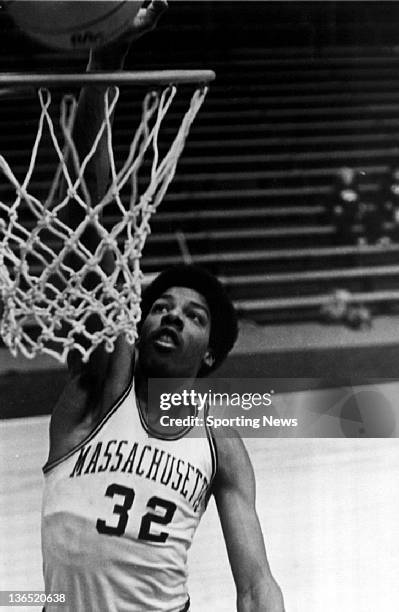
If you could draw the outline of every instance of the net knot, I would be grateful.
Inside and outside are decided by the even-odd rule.
[[[87,212],[87,218],[90,223],[100,222],[99,221],[99,212],[95,210],[91,209],[90,208]]]
[[[17,184],[15,186],[15,191],[16,195],[20,198],[25,198],[27,195],[26,191],[21,185]]]
[[[69,187],[67,190],[67,195],[70,200],[76,199],[78,198],[78,194],[76,188],[74,187]]]
[[[117,240],[114,238],[110,236],[108,236],[104,238],[103,237],[102,244],[104,248],[116,251],[118,248]]]
[[[79,321],[77,321],[74,327],[74,332],[77,334],[83,334],[85,331],[85,326],[83,322]]]
[[[55,212],[47,210],[43,210],[41,214],[43,215],[37,221],[37,228],[40,229],[45,228],[52,224],[55,219],[57,219],[57,216]]]
[[[9,210],[8,215],[9,221],[11,224],[15,224],[17,222],[18,218],[18,214],[17,210],[13,209],[11,210]],[[3,221],[4,225],[5,228],[7,224]]]
[[[72,235],[64,240],[64,246],[68,252],[69,251],[75,250],[76,245],[77,241],[77,238],[75,234]]]

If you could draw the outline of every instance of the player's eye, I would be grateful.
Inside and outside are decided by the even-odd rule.
[[[167,312],[168,308],[167,304],[165,303],[157,302],[159,303],[155,303],[152,308],[152,312],[157,314],[165,312]]]
[[[203,317],[198,313],[195,311],[189,311],[188,314],[189,319],[190,319],[196,323],[203,325],[204,323]]]

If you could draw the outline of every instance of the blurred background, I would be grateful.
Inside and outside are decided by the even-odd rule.
[[[399,292],[399,8],[396,2],[251,2],[200,1],[172,2],[158,29],[137,43],[128,56],[127,69],[211,68],[217,76],[189,137],[174,180],[161,207],[152,220],[152,230],[145,247],[141,268],[149,276],[181,260],[197,262],[212,271],[224,282],[240,315],[240,338],[232,354],[216,376],[291,378],[294,392],[296,379],[317,378],[325,388],[376,383],[396,415]],[[381,435],[373,429],[355,427],[345,440],[298,440],[250,441],[257,474],[260,514],[276,574],[287,594],[287,611],[310,612],[340,609],[344,612],[397,611],[399,600],[393,569],[398,561],[398,530],[394,517],[399,499],[397,472],[399,453],[395,440],[350,440]],[[34,561],[36,581],[40,581],[40,466],[46,459],[48,415],[67,377],[59,363],[49,357],[15,359],[0,346],[1,460],[4,490],[0,499],[1,523],[7,544],[1,588],[31,587],[26,550]],[[234,610],[234,594],[213,507],[203,529],[204,544],[194,545],[194,564],[200,577],[193,586],[197,610]],[[0,149],[19,178],[25,175],[37,126],[40,105],[30,91],[19,92],[0,90]],[[29,39],[12,24],[4,10],[0,10],[0,71],[83,71],[88,60],[85,54],[53,53]],[[141,92],[125,90],[115,120],[115,149],[118,160],[128,151],[130,121],[140,113]],[[45,140],[31,185],[38,195],[45,193],[56,165]],[[165,140],[182,115],[185,92],[170,113]],[[11,201],[14,193],[7,180],[0,175],[0,200]],[[209,560],[209,545],[216,546],[213,560]],[[220,581],[209,580],[222,567]],[[11,557],[20,571],[10,570]]]

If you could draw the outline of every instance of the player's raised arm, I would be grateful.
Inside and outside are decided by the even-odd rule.
[[[133,22],[131,27],[119,40],[91,53],[87,70],[88,72],[103,71],[118,71],[124,68],[126,56],[132,43],[146,33],[154,29],[159,19],[168,6],[166,0],[155,0],[146,8],[140,9]],[[80,94],[73,135],[79,158],[84,159],[90,150],[104,119],[104,99],[107,89],[106,85],[91,85],[83,88]],[[112,369],[116,370],[120,378],[125,378],[130,371],[129,363],[132,357],[132,348],[122,337],[117,340],[114,352],[110,354],[106,352],[103,344],[94,352],[86,366],[82,363],[80,353],[73,351],[68,356],[68,366],[73,375],[84,370],[86,377],[96,384],[112,376]],[[99,143],[95,155],[85,170],[85,182],[93,202],[98,202],[104,195],[109,185],[110,173],[110,166],[107,148],[107,138],[105,132]],[[85,246],[94,252],[100,239],[94,226],[89,226],[84,235],[83,239]],[[81,222],[82,211],[80,207],[72,202],[69,208],[67,222],[70,227],[74,228]],[[101,265],[108,275],[113,271],[113,257],[109,254],[104,256]],[[88,276],[86,288],[90,290],[96,286],[96,279]],[[122,371],[121,362],[126,365]],[[92,325],[95,330],[95,320]],[[112,96],[112,89],[108,95]]]
[[[255,480],[252,466],[249,457],[242,441],[237,434],[234,438],[218,436],[216,441],[218,460],[218,470],[215,481],[214,493],[229,558],[237,591],[237,612],[284,612],[284,605],[281,591],[273,577],[267,559],[263,537],[255,507]]]

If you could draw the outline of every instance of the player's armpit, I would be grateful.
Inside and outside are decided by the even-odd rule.
[[[218,470],[215,481],[214,493],[232,571],[237,590],[237,612],[284,612],[284,605],[281,591],[271,573],[266,554],[263,537],[255,507],[255,479],[253,469],[247,452],[238,434],[233,437],[217,437],[216,442],[218,457]]]

